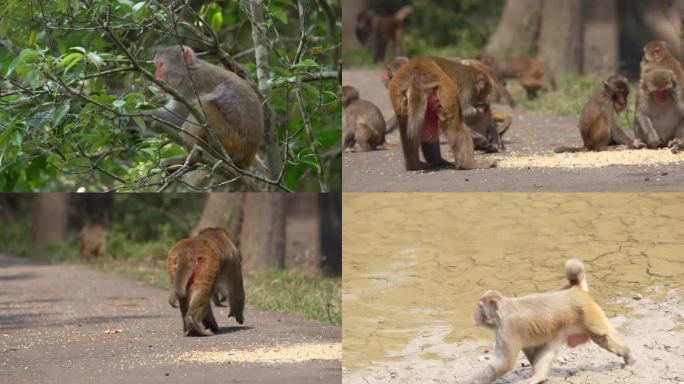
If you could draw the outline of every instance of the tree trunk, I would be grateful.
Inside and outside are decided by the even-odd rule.
[[[240,248],[243,259],[243,269],[249,272],[258,271],[269,268],[283,268],[285,256],[285,195],[281,193],[250,193],[245,196],[244,208],[244,215],[240,240]]]
[[[330,194],[308,193],[299,193],[287,196],[286,233],[287,245],[286,243],[285,266],[288,270],[295,270],[310,275],[318,275],[321,271],[321,252],[320,235],[321,227],[319,221],[319,210],[318,199]]]
[[[539,31],[541,15],[541,8],[542,0],[507,0],[497,27],[493,35],[489,39],[484,51],[496,56],[523,57],[528,57],[535,45]]]
[[[269,179],[276,180],[280,173],[282,166],[277,129],[275,122],[275,115],[270,98],[269,70],[268,57],[268,48],[266,40],[266,31],[263,12],[265,8],[264,0],[249,0],[252,25],[252,37],[255,50],[255,59],[258,83],[258,88],[265,101],[264,105],[265,113],[264,141],[266,144],[266,164],[269,169]]]
[[[618,72],[619,60],[619,26],[617,0],[604,0],[600,1],[590,0],[583,0],[583,18],[584,22],[583,41],[583,73],[601,75],[612,74]]]
[[[33,211],[33,215],[32,230],[31,234],[33,243],[37,245],[43,245],[65,241],[67,228],[69,195],[66,193],[40,193],[35,196]]]
[[[343,51],[347,49],[357,47],[359,46],[359,42],[356,37],[355,32],[357,15],[367,7],[367,0],[342,0],[342,49]]]
[[[542,10],[542,21],[540,37],[540,51],[542,60],[550,69],[554,75],[565,73],[580,73],[582,66],[582,13],[581,0],[565,0],[561,1],[551,0],[544,0]]]
[[[240,193],[209,193],[206,199],[201,218],[193,231],[192,235],[196,235],[202,228],[221,227],[229,229],[227,224],[231,221],[236,212],[236,207],[242,205],[243,195]],[[232,237],[237,235],[231,232]]]

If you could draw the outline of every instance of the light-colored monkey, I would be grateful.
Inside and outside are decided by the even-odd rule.
[[[480,297],[473,319],[474,325],[482,325],[493,331],[496,337],[495,359],[466,383],[475,384],[491,384],[514,367],[521,348],[533,367],[533,376],[525,383],[536,384],[545,381],[561,346],[566,344],[572,347],[584,343],[590,339],[603,348],[623,358],[625,365],[631,365],[636,363],[629,347],[618,332],[611,325],[603,311],[594,301],[588,291],[584,265],[580,260],[572,259],[566,263],[565,270],[569,283],[564,290],[535,294],[517,298],[509,298],[494,290],[488,290]]]
[[[361,99],[357,90],[351,86],[344,86],[342,90],[342,95],[344,111],[343,116],[343,126],[344,148],[352,148],[356,143],[365,151],[372,150],[385,143],[385,138],[386,128],[385,121],[380,110],[374,104],[367,100]]]

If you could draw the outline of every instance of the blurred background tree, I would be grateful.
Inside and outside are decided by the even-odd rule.
[[[0,1],[0,191],[186,191],[194,188],[165,173],[162,166],[167,159],[185,154],[185,149],[162,135],[139,134],[150,130],[140,113],[164,103],[164,99],[152,84],[143,79],[138,63],[152,72],[151,59],[159,48],[180,42],[190,46],[205,60],[225,67],[248,79],[264,96],[266,131],[260,155],[269,164],[271,189],[306,191],[339,190],[341,177],[339,77],[340,5],[338,0],[287,0],[197,1],[66,0],[62,1]],[[224,178],[202,190],[244,190],[243,179]],[[262,66],[268,70],[262,78],[256,79],[255,58],[261,51]],[[211,172],[228,167],[224,161],[203,164]],[[131,134],[132,127],[141,132]]]

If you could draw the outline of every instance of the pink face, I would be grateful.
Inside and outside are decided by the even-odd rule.
[[[162,58],[159,57],[154,60],[156,68],[155,75],[156,77],[161,80],[165,80],[167,75],[167,69],[164,61]]]

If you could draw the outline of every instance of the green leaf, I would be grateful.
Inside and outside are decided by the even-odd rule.
[[[0,37],[5,37],[6,34],[9,29],[10,24],[9,19],[10,18],[5,17],[1,17],[0,20]]]
[[[78,46],[73,46],[75,47],[70,47],[69,50],[75,50],[80,52],[85,55],[86,53],[86,49],[82,47]]]
[[[78,13],[79,9],[79,1],[77,0],[71,0],[70,3],[72,11],[74,14]]]
[[[14,130],[14,124],[10,123],[6,129],[0,132],[0,147],[5,147],[9,141],[10,138]]]
[[[217,34],[220,32],[223,22],[223,16],[221,12],[220,11],[216,11],[212,16],[210,24],[210,26],[213,32]]]
[[[269,6],[269,12],[271,13],[272,17],[284,24],[288,24],[288,18],[286,12],[280,7],[273,4]]]
[[[35,88],[39,80],[40,76],[40,71],[38,70],[33,70],[26,74],[25,79],[31,86],[31,87]]]
[[[21,60],[23,63],[34,62],[38,61],[40,56],[39,55],[37,51],[30,49],[23,49],[20,54],[19,56]]]
[[[290,68],[302,68],[315,67],[319,67],[319,64],[315,61],[311,59],[305,59],[291,66]]]
[[[73,60],[78,60],[82,59],[83,55],[82,53],[72,53],[63,57],[62,60],[58,63],[57,67],[60,68],[66,66],[71,63],[72,63]]]
[[[11,75],[17,66],[20,62],[21,61],[20,57],[17,57],[9,64],[7,72],[5,76],[8,77]]]
[[[119,108],[123,107],[125,105],[125,101],[120,99],[113,101],[113,106]]]
[[[142,131],[145,131],[146,127],[146,125],[144,120],[142,117],[136,116],[137,117],[133,117],[134,122],[140,127]]]
[[[97,53],[93,52],[89,52],[87,55],[88,60],[92,63],[98,68],[104,64],[104,62],[103,60]]]
[[[57,108],[53,116],[53,126],[57,126],[63,119],[66,115],[70,108],[70,104],[65,104]]]

